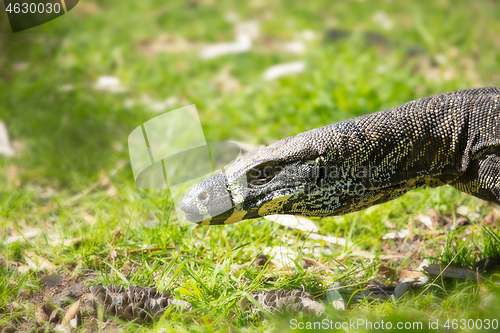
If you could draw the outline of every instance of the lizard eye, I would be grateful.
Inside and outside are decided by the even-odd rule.
[[[254,187],[259,187],[267,184],[273,179],[276,174],[276,168],[272,166],[268,165],[262,165],[251,169],[247,174],[247,184],[251,187],[256,188]]]

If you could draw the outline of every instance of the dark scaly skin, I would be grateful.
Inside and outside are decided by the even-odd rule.
[[[500,88],[480,88],[446,93],[423,98],[386,110],[351,119],[288,137],[262,149],[245,154],[231,165],[225,174],[212,177],[194,186],[182,201],[181,206],[188,219],[205,224],[226,224],[273,214],[290,214],[321,217],[346,214],[394,199],[413,189],[423,186],[435,187],[448,184],[464,192],[500,205]],[[271,176],[255,186],[250,184],[266,165]],[[222,212],[220,201],[230,202],[231,209]]]

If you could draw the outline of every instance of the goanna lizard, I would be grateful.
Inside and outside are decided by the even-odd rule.
[[[449,184],[459,190],[485,200],[500,204],[500,89],[492,87],[457,91],[426,97],[386,110],[343,121],[288,137],[264,148],[245,154],[238,159],[223,173],[211,177],[197,184],[186,194],[181,203],[181,208],[189,220],[203,224],[228,224],[272,214],[289,214],[320,217],[346,214],[394,199],[413,189],[424,186],[435,187]]]

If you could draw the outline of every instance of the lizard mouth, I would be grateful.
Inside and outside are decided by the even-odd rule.
[[[184,212],[184,214],[187,220],[190,222],[198,224],[202,222],[204,220],[204,216],[203,215],[194,213]]]
[[[228,209],[222,209],[211,211],[207,214],[201,214],[193,212],[189,212],[183,211],[186,219],[190,222],[197,224],[204,224],[202,223],[208,220],[216,221],[214,220],[221,220],[223,225],[225,219],[227,219],[232,213],[233,211],[233,208]],[[219,224],[217,223],[209,223],[212,224]]]

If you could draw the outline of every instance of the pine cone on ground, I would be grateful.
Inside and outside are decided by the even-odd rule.
[[[325,310],[324,305],[320,302],[316,301],[310,293],[299,290],[270,290],[259,293],[252,294],[252,297],[267,311],[273,314],[288,313],[297,313],[301,311],[306,315],[320,316]],[[259,309],[245,298],[240,304],[243,311],[249,306],[249,308],[254,314]],[[261,312],[261,318],[263,315]]]
[[[112,316],[126,320],[132,320],[136,319],[142,322],[148,322],[159,319],[168,307],[179,306],[183,312],[191,311],[192,307],[190,303],[175,298],[169,292],[165,291],[160,293],[154,288],[142,288],[138,286],[129,286],[126,290],[123,286],[111,285],[105,287],[101,285],[95,285],[90,287],[90,294],[86,294],[83,304],[84,308],[94,311],[96,316],[98,307],[103,308],[105,316]]]

